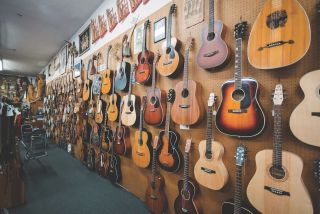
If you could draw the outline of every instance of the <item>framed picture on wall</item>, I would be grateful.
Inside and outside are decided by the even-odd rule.
[[[143,36],[144,26],[143,24],[139,26],[136,26],[135,30],[134,31],[134,54],[137,54],[141,52],[142,50]]]
[[[166,17],[164,17],[160,19],[154,23],[154,43],[156,43],[160,41],[165,39],[166,37]]]
[[[79,36],[79,54],[81,55],[90,49],[90,24]]]
[[[65,45],[62,49],[60,53],[60,64],[61,62],[60,67],[60,74],[61,74],[65,73],[67,61],[68,59],[68,45]]]
[[[76,60],[74,67],[74,78],[79,77],[80,76],[81,68],[81,62],[78,60]]]

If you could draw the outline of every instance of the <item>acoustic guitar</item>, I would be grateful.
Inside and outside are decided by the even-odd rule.
[[[95,118],[95,122],[99,124],[100,124],[103,122],[105,115],[104,117],[105,113],[106,103],[104,100],[102,100],[100,95],[98,95],[96,107]]]
[[[98,58],[97,55],[93,55],[92,58],[92,62],[90,71],[90,75],[95,75],[97,72],[97,70],[95,66],[95,60],[96,62]]]
[[[293,64],[303,58],[310,46],[311,38],[311,33],[309,19],[304,9],[297,0],[266,0],[265,4],[252,27],[248,43],[248,60],[253,67],[261,69],[271,69],[283,67]]]
[[[86,78],[84,82],[83,88],[83,92],[82,97],[83,101],[87,101],[89,99],[91,90],[91,86],[92,82],[89,78],[89,68],[92,62],[92,60],[90,59],[87,66],[87,69],[86,74],[87,72]]]
[[[305,95],[303,100],[293,111],[290,117],[290,128],[292,132],[298,139],[307,144],[315,146],[320,147],[320,143],[319,141],[320,137],[320,133],[318,127],[320,123],[320,92],[319,88],[320,76],[320,70],[315,70],[317,71],[310,72],[304,75],[300,80],[300,85]]]
[[[121,165],[121,160],[119,156],[114,152],[114,147],[115,141],[112,141],[111,150],[111,154],[110,152],[108,163],[109,163],[108,166],[106,173],[106,178],[108,178],[111,182],[115,183],[119,183],[120,182],[122,178]]]
[[[179,180],[178,183],[178,190],[179,194],[174,203],[174,209],[176,214],[186,214],[184,213],[196,214],[203,213],[201,212],[200,201],[198,195],[200,190],[198,185],[199,184],[190,177],[189,176],[189,156],[191,144],[191,139],[187,139],[186,142],[184,158],[184,169],[183,180]]]
[[[208,70],[217,69],[215,68],[220,68],[228,62],[230,58],[231,54],[230,50],[225,42],[221,37],[223,30],[223,25],[222,21],[214,19],[214,0],[210,0],[209,11],[209,25],[203,28],[201,36],[202,36],[202,45],[198,53],[197,60],[198,65],[202,68]]]
[[[129,36],[128,37],[126,33],[123,39],[123,49],[122,47],[123,56],[129,58],[131,57],[131,39],[135,29],[137,25],[137,23],[139,19],[137,18],[134,23],[134,25]]]
[[[171,105],[174,101],[175,97],[175,91],[171,88],[168,93],[167,109],[166,116],[165,129],[161,131],[160,130],[159,136],[160,144],[159,149],[160,151],[158,157],[157,155],[159,165],[161,168],[169,172],[173,172],[173,173],[177,172],[181,168],[182,162],[182,155],[180,151],[179,146],[178,144],[180,140],[180,136],[178,132],[174,132],[173,130],[170,130],[170,121],[171,109]]]
[[[157,173],[157,163],[156,159],[157,151],[159,144],[159,139],[157,135],[154,139],[152,146],[153,148],[152,169],[152,174],[151,179],[148,180],[148,186],[145,195],[145,200],[148,207],[153,214],[161,214],[165,212],[167,208],[167,199],[164,190],[163,190],[165,183],[164,177],[161,174]]]
[[[109,45],[108,48],[107,53],[107,57],[106,70],[102,72],[102,80],[101,93],[104,94],[108,94],[110,93],[112,88],[113,72],[109,67],[109,55],[112,48],[112,45]]]
[[[253,214],[253,212],[249,210],[247,205],[243,203],[242,188],[243,183],[242,180],[243,173],[242,173],[246,158],[247,154],[247,148],[241,145],[238,145],[236,149],[235,157],[236,163],[235,184],[234,198],[223,203],[222,208],[222,214],[232,214],[230,213],[237,214]]]
[[[119,95],[115,92],[115,77],[113,74],[112,93],[109,98],[109,102],[107,110],[108,117],[109,121],[115,122],[116,121],[117,121],[119,114],[119,110],[118,110],[120,105],[120,101],[121,99]]]
[[[148,19],[144,24],[144,30],[143,39],[142,50],[138,55],[138,63],[137,70],[135,74],[135,81],[140,84],[145,84],[149,83],[150,78],[152,69],[152,64],[154,57],[154,53],[148,50],[147,47],[147,31],[150,24],[150,22]]]
[[[215,190],[219,190],[224,187],[228,180],[228,173],[227,169],[222,160],[224,152],[224,146],[219,142],[214,140],[212,133],[212,119],[213,111],[212,109],[216,98],[214,93],[211,93],[208,100],[207,121],[207,139],[200,142],[199,145],[199,151],[200,157],[195,165],[194,170],[195,177],[199,184],[211,189]]]
[[[248,77],[242,77],[242,40],[244,37],[247,27],[247,22],[240,22],[235,27],[234,34],[236,41],[234,80],[225,81],[221,87],[221,95],[222,99],[217,111],[216,120],[216,125],[219,131],[227,135],[241,137],[253,137],[261,133],[265,126],[265,118],[257,99],[258,87],[258,83],[255,79]]]
[[[123,61],[124,56],[123,55],[123,51],[121,51],[121,61],[119,62],[117,66],[117,70],[114,83],[115,85],[115,90],[118,91],[125,91],[128,89],[130,69],[130,63]],[[122,46],[121,50],[123,49],[123,42],[125,41],[122,41]]]
[[[122,123],[126,126],[132,126],[136,124],[138,118],[137,114],[137,110],[139,106],[139,97],[138,97],[133,94],[132,93],[132,84],[135,72],[136,72],[136,64],[133,64],[132,66],[132,70],[130,75],[129,86],[129,91],[128,95],[123,96],[122,100],[123,104],[121,113],[121,117]]]
[[[132,158],[134,163],[138,166],[142,168],[145,168],[149,166],[151,157],[150,146],[150,140],[152,139],[152,135],[147,130],[143,128],[143,115],[146,99],[144,96],[144,101],[142,107],[141,105],[140,114],[140,121],[139,130],[135,132],[134,142],[132,148]]]
[[[256,171],[247,188],[247,195],[250,202],[258,211],[268,214],[281,213],[299,214],[303,213],[306,214],[313,213],[312,203],[307,189],[304,184],[301,176],[303,169],[303,161],[299,156],[290,152],[282,150],[283,139],[282,130],[282,104],[284,99],[283,96],[283,88],[281,84],[277,84],[275,88],[273,99],[274,134],[273,141],[273,150],[262,150],[256,154]]]
[[[178,82],[175,87],[175,91],[177,95],[172,107],[172,116],[171,114],[172,119],[176,124],[185,125],[192,125],[197,123],[203,118],[204,114],[204,108],[202,104],[201,97],[201,87],[196,81],[188,79],[188,68],[189,52],[193,45],[194,39],[189,36],[187,43],[185,52],[184,73],[183,77],[183,81]]]
[[[113,133],[111,128],[107,123],[108,119],[108,115],[107,113],[103,114],[105,115],[103,119],[104,121],[101,128],[101,134],[100,141],[101,139],[100,146],[101,144],[101,149],[106,152],[109,152],[111,146],[110,145],[113,137]],[[106,111],[107,111],[106,107],[105,110]]]
[[[157,69],[159,73],[163,76],[167,76],[172,77],[176,76],[181,70],[183,65],[183,58],[177,50],[180,45],[180,41],[178,41],[176,37],[172,37],[171,34],[172,19],[172,15],[175,14],[177,6],[176,4],[172,4],[169,11],[168,20],[168,25],[166,37],[167,38],[165,42],[163,42],[162,47],[162,51],[163,53],[159,60],[159,62],[157,65]]]

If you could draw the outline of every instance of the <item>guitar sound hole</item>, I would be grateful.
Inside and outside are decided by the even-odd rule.
[[[273,178],[278,179],[278,180],[281,179],[285,178],[285,171],[282,167],[272,166],[269,170],[269,172]]]
[[[150,102],[153,106],[154,104],[154,107],[157,107],[159,103],[159,99],[158,101],[157,97],[153,96],[152,98],[151,96]]]
[[[128,107],[131,107],[132,105],[132,101],[128,101]]]
[[[145,62],[145,58],[141,58],[140,63],[140,64],[144,64]]]
[[[166,54],[169,54],[171,52],[171,48],[169,47],[167,47],[166,50]]]
[[[181,92],[182,97],[186,98],[187,96],[188,98],[189,93],[188,89],[183,89],[182,94]]]
[[[212,41],[215,37],[215,33],[213,32],[209,33],[208,32],[207,39],[208,41]]]
[[[245,98],[245,94],[244,91],[240,89],[235,89],[237,90],[234,90],[232,94],[232,98],[236,101],[240,101],[243,100],[244,96]]]
[[[190,198],[190,194],[188,190],[182,190],[181,194],[184,200],[189,200]]]

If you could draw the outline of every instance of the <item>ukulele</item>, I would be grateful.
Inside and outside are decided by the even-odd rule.
[[[183,77],[183,81],[178,82],[175,87],[175,91],[177,95],[172,107],[172,116],[171,114],[172,119],[176,124],[191,125],[198,123],[202,119],[204,115],[204,108],[202,104],[201,97],[201,88],[199,84],[195,81],[188,78],[188,68],[189,52],[193,45],[194,38],[189,37],[187,43],[185,54],[184,73]]]
[[[135,74],[135,81],[140,84],[146,84],[149,82],[152,68],[152,62],[154,58],[154,53],[148,50],[147,49],[147,31],[150,24],[150,22],[148,19],[144,24],[144,32],[143,36],[142,53],[141,51],[138,55],[138,63],[137,70]]]
[[[248,59],[250,64],[254,67],[260,69],[273,69],[287,66],[293,64],[303,58],[310,46],[311,38],[311,33],[309,19],[304,9],[297,0],[267,0],[263,8],[252,27],[248,43]]]
[[[152,147],[153,147],[152,169],[152,174],[151,179],[148,180],[148,186],[145,195],[145,200],[148,207],[153,214],[160,214],[164,213],[167,208],[167,199],[164,190],[163,190],[165,183],[164,177],[161,174],[157,173],[157,164],[156,157],[159,141],[159,139],[157,135],[154,139]]]
[[[143,128],[143,115],[146,99],[146,97],[143,98],[144,101],[142,107],[141,105],[140,114],[140,121],[139,130],[135,132],[134,142],[132,148],[132,158],[135,164],[141,168],[145,168],[149,166],[150,162],[151,154],[149,146],[150,144],[150,139],[152,139],[151,134],[147,130]]]
[[[102,74],[102,80],[101,93],[104,94],[109,94],[111,92],[112,86],[113,72],[109,67],[109,55],[112,48],[112,45],[109,45],[108,47],[107,54],[107,58],[106,71],[103,71]]]
[[[202,68],[207,70],[211,70],[217,68],[219,68],[224,65],[229,61],[231,54],[227,45],[221,37],[223,30],[223,25],[222,21],[214,19],[214,0],[210,0],[209,11],[209,26],[204,27],[202,31],[202,45],[198,53],[197,60],[198,65]]]
[[[237,214],[252,214],[253,212],[249,210],[245,204],[243,203],[242,188],[243,184],[242,183],[242,179],[243,173],[242,173],[246,158],[247,154],[247,150],[245,146],[239,145],[236,149],[235,159],[236,161],[235,185],[234,199],[224,202],[222,206],[222,214],[232,214],[230,213]]]
[[[308,192],[304,184],[301,176],[303,169],[303,161],[298,155],[282,150],[283,137],[282,134],[282,117],[283,89],[281,84],[276,85],[273,97],[273,107],[274,127],[273,150],[265,150],[261,151],[256,154],[256,171],[247,188],[247,195],[250,202],[258,211],[268,214],[281,213],[299,214],[304,213],[304,214],[313,213],[312,203]]]
[[[179,180],[178,183],[178,190],[179,194],[174,203],[174,209],[176,214],[183,214],[188,213],[193,214],[197,214],[201,213],[200,201],[198,195],[200,190],[198,185],[196,181],[195,181],[190,177],[189,176],[189,156],[191,144],[191,139],[187,139],[186,142],[184,158],[184,175],[183,180]]]
[[[315,164],[314,169],[314,174],[316,181],[318,185],[318,192],[320,192],[320,159],[319,159],[317,160],[316,160],[314,164]],[[318,208],[320,214],[320,197],[318,200]],[[320,195],[319,193],[318,196]]]
[[[156,64],[159,58],[159,54],[157,54],[154,59],[153,65],[152,78],[152,87],[147,90],[147,102],[146,107],[144,113],[144,120],[147,124],[156,126],[160,126],[164,122],[165,118],[165,114],[167,106],[166,103],[166,93],[165,91],[160,89],[161,88],[156,88]]]
[[[319,89],[320,75],[320,70],[315,70],[317,71],[310,72],[304,75],[300,80],[300,85],[305,95],[305,97],[301,103],[294,109],[290,117],[290,128],[292,132],[298,139],[307,144],[315,146],[320,147],[320,143],[319,141],[320,137],[320,133],[318,127],[320,123],[320,93]],[[307,121],[309,122],[302,122]]]
[[[121,51],[121,61],[118,63],[117,68],[117,72],[116,72],[114,84],[115,84],[115,90],[118,91],[126,91],[128,87],[128,83],[130,71],[130,63],[123,61],[124,56],[123,55],[123,51]],[[124,41],[122,41],[122,46],[121,50],[122,50]]]
[[[214,105],[216,98],[214,93],[210,93],[208,101],[207,120],[207,139],[200,142],[199,145],[199,151],[200,157],[195,166],[194,171],[195,177],[199,184],[211,189],[215,190],[219,190],[224,187],[228,180],[229,175],[225,165],[222,160],[224,152],[224,146],[219,142],[214,140],[212,133],[212,117],[213,113],[212,109]]]
[[[178,143],[179,143],[180,137],[179,133],[174,131],[170,130],[170,123],[171,105],[174,101],[175,97],[175,91],[171,88],[168,93],[168,99],[167,104],[168,106],[166,114],[165,130],[160,131],[159,135],[160,143],[160,148],[159,146],[160,151],[158,157],[158,162],[160,167],[165,170],[171,172],[175,173],[176,172],[180,170],[182,159],[181,157],[182,155],[180,151]]]
[[[163,76],[167,76],[172,77],[177,75],[181,69],[183,65],[183,61],[182,57],[178,51],[176,50],[177,46],[181,46],[177,43],[180,43],[177,39],[176,37],[172,37],[171,34],[172,16],[176,11],[177,6],[176,4],[172,4],[169,11],[168,20],[168,28],[166,37],[167,39],[162,45],[162,51],[163,53],[159,60],[159,62],[157,65],[157,69],[159,73]]]
[[[89,78],[89,68],[92,61],[90,60],[92,59],[90,59],[87,66],[87,71],[86,71],[87,73],[85,82],[84,80],[83,90],[82,97],[83,101],[87,101],[89,99],[91,86],[92,82]]]
[[[221,103],[217,111],[216,120],[216,125],[219,131],[230,136],[245,137],[253,137],[261,133],[265,125],[265,118],[257,99],[258,87],[258,83],[255,79],[248,77],[242,77],[242,40],[246,31],[247,26],[247,22],[240,22],[235,27],[234,31],[236,42],[234,79],[224,82],[221,87],[222,93],[222,98]]]
[[[137,121],[137,110],[139,105],[139,101],[138,97],[133,94],[132,93],[132,86],[134,75],[136,71],[136,64],[133,64],[132,66],[132,70],[130,75],[129,86],[129,93],[122,98],[123,106],[121,113],[121,117],[122,123],[126,126],[133,126]]]
[[[122,126],[121,121],[119,118],[118,125],[116,128],[115,133],[113,137],[113,149],[117,155],[126,155],[131,148],[130,137],[130,129],[127,127],[126,126]],[[123,102],[122,101],[121,109],[122,111],[123,106]]]
[[[119,157],[119,156],[114,153],[114,147],[115,141],[110,141],[112,142],[111,149],[111,153],[108,160],[109,164],[106,173],[106,178],[108,178],[111,182],[116,183],[120,182],[122,177],[121,168],[121,161]],[[116,138],[116,135],[115,136]]]
[[[118,111],[120,104],[120,99],[121,99],[119,95],[115,92],[115,75],[113,75],[112,92],[112,93],[109,98],[109,104],[107,109],[108,119],[113,122],[114,122],[118,119],[119,111]]]

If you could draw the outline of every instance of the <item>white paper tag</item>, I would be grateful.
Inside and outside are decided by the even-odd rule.
[[[102,64],[98,66],[98,72],[102,72],[106,70],[106,64]]]
[[[180,127],[180,129],[185,130],[189,130],[190,129],[189,125],[185,125],[181,124]]]

